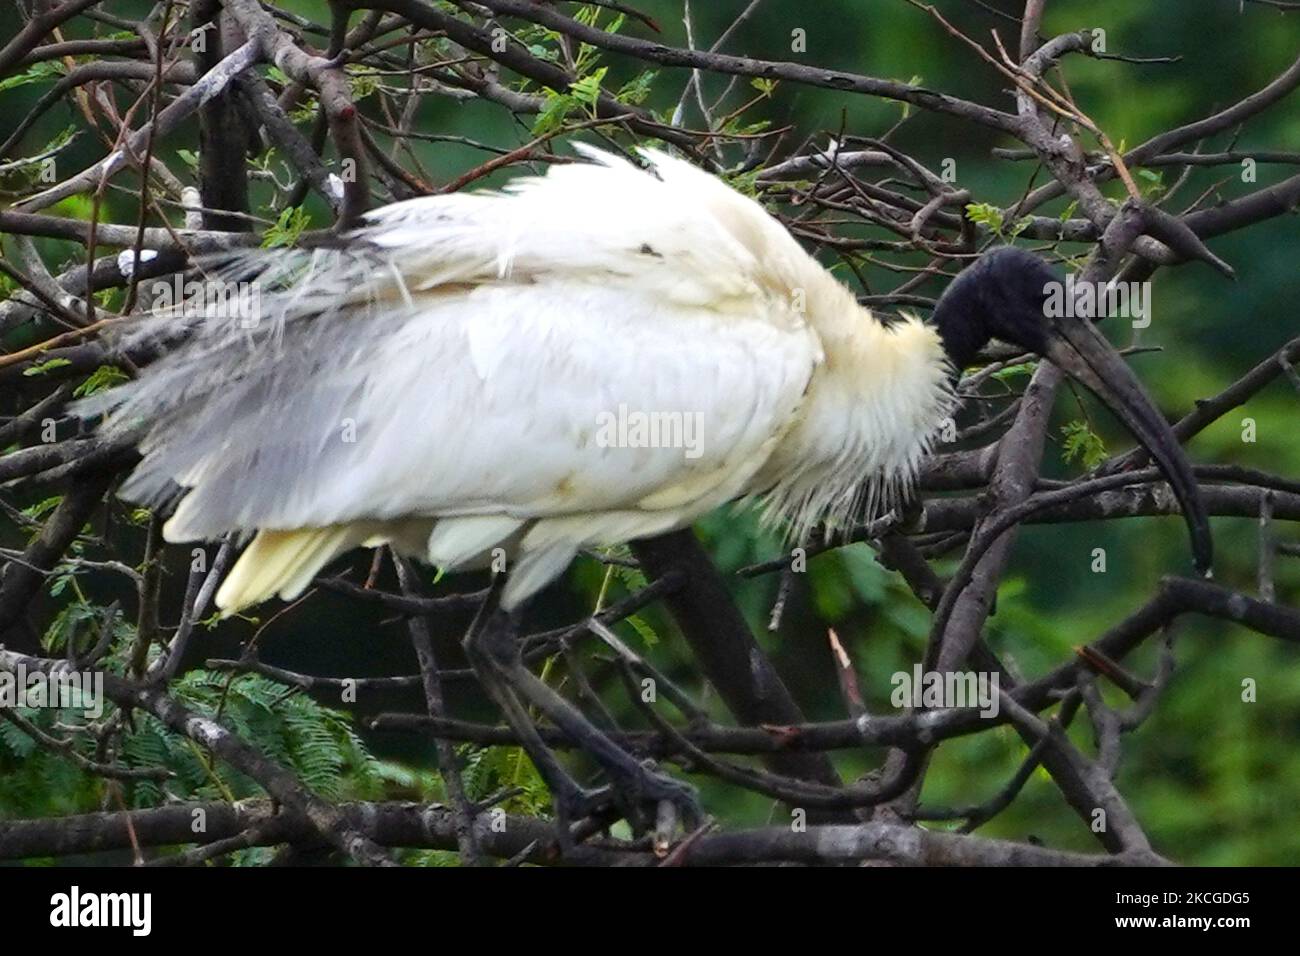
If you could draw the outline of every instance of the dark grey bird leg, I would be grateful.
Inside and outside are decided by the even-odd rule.
[[[500,642],[500,636],[489,631],[499,612],[494,608],[497,594],[493,593],[488,599],[488,603],[475,619],[465,637],[463,645],[470,663],[482,687],[499,707],[552,794],[561,844],[568,844],[571,824],[575,819],[584,815],[593,802],[593,795],[580,786],[561,765],[553,752],[545,744],[526,710],[503,677],[495,656],[487,648]]]
[[[528,704],[538,710],[599,763],[612,783],[632,823],[639,829],[646,825],[641,812],[648,809],[649,826],[654,826],[659,803],[666,802],[677,808],[688,827],[703,819],[694,788],[643,764],[618,746],[569,702],[542,681],[523,664],[517,639],[519,612],[510,613],[494,607],[488,610],[466,637],[465,647],[471,663],[487,690],[502,707],[505,716],[556,797],[557,813],[563,804],[567,815],[577,816],[591,811],[600,800],[599,792],[586,791],[573,780],[541,738],[523,705]]]

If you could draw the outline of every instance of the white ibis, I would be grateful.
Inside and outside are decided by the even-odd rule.
[[[1157,460],[1182,506],[1199,566],[1210,564],[1208,525],[1189,466],[1168,426],[1117,354],[1087,320],[1048,318],[1042,304],[1055,273],[1037,256],[1007,247],[982,257],[949,285],[929,325],[913,318],[883,325],[756,203],[682,160],[644,150],[649,169],[586,147],[588,162],[553,166],[546,176],[516,180],[502,192],[421,197],[378,209],[330,248],[246,253],[224,276],[257,275],[261,316],[204,316],[138,380],[110,393],[114,431],[138,430],[142,459],[122,494],[157,505],[178,501],[164,534],[177,543],[234,534],[253,536],[216,599],[227,614],[276,596],[295,598],[328,562],[354,547],[386,545],[446,569],[471,566],[500,547],[510,563],[495,626],[485,622],[466,643],[476,668],[570,811],[585,797],[542,746],[519,699],[532,703],[586,744],[614,778],[646,800],[691,801],[685,786],[642,767],[521,666],[508,622],[528,597],[562,573],[579,550],[677,530],[734,498],[754,497],[797,538],[826,521],[841,528],[897,502],[954,406],[952,379],[994,337],[1045,356],[1103,398]]]

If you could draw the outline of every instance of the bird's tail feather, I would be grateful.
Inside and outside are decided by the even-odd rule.
[[[560,541],[539,549],[525,552],[518,558],[508,577],[502,594],[501,605],[506,610],[512,610],[560,575],[577,554],[578,546],[574,543]]]
[[[369,536],[370,529],[357,525],[334,525],[326,527],[284,531],[261,530],[244,551],[219,588],[215,602],[225,616],[266,600],[278,593],[284,600],[292,600],[301,594],[320,570],[334,558],[360,544]]]
[[[447,518],[439,520],[428,537],[427,558],[429,562],[446,570],[457,569],[479,558],[490,549],[505,542],[519,531],[524,522],[518,519],[502,515],[473,515]]]

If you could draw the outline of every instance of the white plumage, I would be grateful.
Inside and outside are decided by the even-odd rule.
[[[670,531],[733,499],[762,495],[770,516],[801,536],[820,521],[842,522],[878,510],[906,485],[953,403],[943,349],[936,331],[911,318],[887,327],[869,314],[757,204],[687,163],[647,150],[650,171],[588,147],[589,163],[554,166],[545,177],[516,180],[504,192],[425,197],[377,209],[337,249],[249,253],[221,273],[227,280],[258,275],[263,315],[254,329],[212,314],[194,322],[185,341],[154,364],[142,379],[110,394],[115,430],[143,427],[142,461],[123,493],[150,501],[181,495],[164,533],[171,542],[211,539],[229,532],[258,533],[218,592],[217,603],[229,613],[277,594],[292,599],[334,557],[356,546],[384,544],[448,568],[472,564],[496,546],[507,549],[511,572],[502,603],[511,608],[562,572],[578,549]],[[600,425],[623,412],[697,421],[698,448],[610,447]]]

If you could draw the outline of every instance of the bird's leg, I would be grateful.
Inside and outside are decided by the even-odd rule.
[[[660,803],[668,803],[676,808],[688,829],[702,818],[695,789],[638,761],[609,738],[570,703],[531,672],[523,663],[517,640],[517,615],[498,609],[491,610],[480,627],[472,628],[465,645],[477,673],[489,673],[489,690],[502,704],[506,717],[557,798],[557,804],[566,803],[570,811],[589,812],[599,795],[582,789],[560,765],[553,752],[545,745],[522,704],[536,708],[601,765],[626,807],[630,822],[645,825],[641,811],[648,809],[648,825],[654,826]]]
[[[521,696],[545,715],[598,762],[625,801],[630,820],[641,829],[654,825],[659,803],[666,802],[676,807],[689,829],[703,819],[694,787],[675,779],[634,758],[585,717],[580,711],[531,672],[517,658],[508,670],[512,686]],[[648,819],[636,819],[642,807],[650,810]]]
[[[583,815],[593,802],[593,795],[583,789],[561,765],[555,755],[545,743],[524,707],[501,672],[498,661],[503,640],[514,644],[513,630],[499,628],[499,611],[488,606],[473,623],[464,640],[467,657],[482,687],[500,708],[553,796],[561,845],[570,843],[570,827],[573,820]],[[495,595],[489,598],[489,604],[495,604]]]

